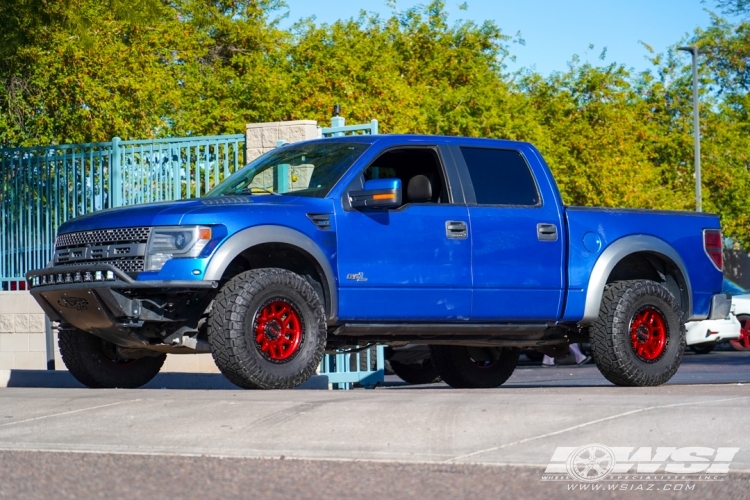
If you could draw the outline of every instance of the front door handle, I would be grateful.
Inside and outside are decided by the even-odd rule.
[[[552,242],[557,241],[558,237],[557,230],[557,226],[554,224],[543,223],[539,223],[537,226],[537,233],[539,241],[550,241]]]
[[[447,238],[452,239],[467,239],[468,235],[468,231],[467,224],[462,221],[446,221],[445,225],[446,229],[446,234]]]

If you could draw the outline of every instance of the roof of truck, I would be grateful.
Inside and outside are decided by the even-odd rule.
[[[470,144],[489,146],[489,145],[510,147],[531,146],[529,142],[515,141],[504,139],[482,138],[455,136],[429,135],[413,134],[377,134],[375,135],[360,135],[338,136],[319,139],[315,139],[312,141],[325,141],[348,142],[367,143],[372,144],[376,143],[397,144],[414,143],[449,144],[453,143]]]

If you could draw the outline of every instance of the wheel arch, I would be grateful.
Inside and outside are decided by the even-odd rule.
[[[633,235],[617,240],[607,247],[598,258],[590,275],[582,324],[592,324],[598,317],[605,286],[614,281],[630,279],[648,279],[664,283],[678,301],[683,312],[683,322],[692,318],[692,290],[690,284],[690,279],[683,261],[677,251],[664,241],[649,235]]]
[[[239,273],[246,270],[263,267],[280,267],[301,274],[309,280],[311,279],[319,284],[325,308],[326,317],[329,323],[335,322],[338,315],[338,300],[335,275],[327,258],[318,245],[310,238],[301,232],[281,226],[264,225],[245,229],[232,236],[219,247],[208,265],[204,279],[209,280],[221,281]],[[316,290],[315,283],[311,283]]]

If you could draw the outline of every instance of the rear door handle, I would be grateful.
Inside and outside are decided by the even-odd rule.
[[[452,239],[467,239],[468,235],[468,231],[466,222],[461,221],[446,221],[445,225],[446,229],[446,234],[447,238]]]
[[[539,241],[557,241],[558,237],[557,230],[557,226],[554,224],[543,223],[539,223],[537,226],[537,233]]]

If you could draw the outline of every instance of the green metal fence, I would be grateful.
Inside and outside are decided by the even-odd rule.
[[[0,279],[1,289],[14,289],[24,286],[23,277],[28,270],[45,266],[52,257],[55,233],[60,225],[68,219],[106,208],[149,202],[199,197],[245,164],[245,135],[232,135],[123,141],[116,137],[111,142],[26,148],[0,148]]]
[[[145,140],[125,141],[113,140],[117,152],[113,154],[113,183],[115,196],[121,196],[113,200],[113,206],[127,205],[199,197],[206,193],[225,178],[245,165],[245,135],[208,136],[203,137],[164,139],[158,142]]]
[[[319,374],[327,376],[332,389],[345,390],[353,389],[354,383],[371,389],[384,382],[385,354],[385,346],[377,345],[358,352],[352,352],[342,351],[335,354],[325,354],[319,368]]]
[[[59,226],[66,220],[101,209],[143,203],[199,197],[245,164],[245,135],[230,135],[123,141],[116,136],[110,142],[23,148],[0,148],[0,290],[21,289],[26,285],[22,278],[28,270],[43,267],[52,259],[55,234]],[[355,134],[378,134],[377,119],[365,124],[346,125],[343,117],[332,117],[331,127],[319,127],[319,137],[331,137]]]

